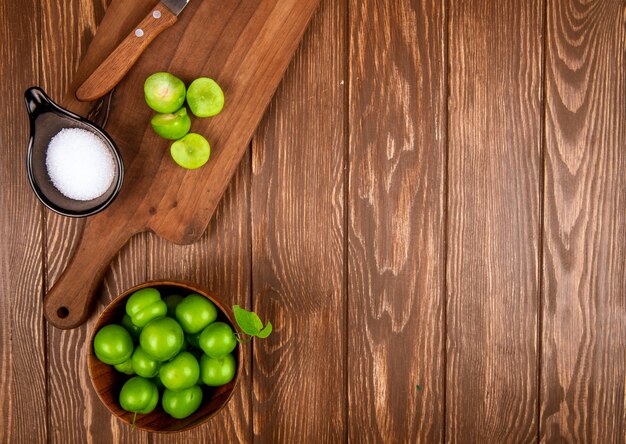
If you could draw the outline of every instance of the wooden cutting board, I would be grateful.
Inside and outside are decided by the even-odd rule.
[[[109,208],[87,219],[77,248],[65,271],[44,299],[44,313],[49,322],[60,329],[73,328],[83,323],[89,315],[94,295],[112,258],[134,234],[149,230],[166,239],[179,244],[193,243],[202,235],[290,61],[319,0],[191,0],[175,25],[157,37],[112,94],[106,130],[119,146],[125,165],[125,177],[121,192]],[[149,123],[152,113],[143,100],[143,84],[146,76],[158,71],[169,71],[189,84],[193,79],[203,76],[214,78],[224,89],[226,103],[223,112],[214,118],[192,120],[192,131],[204,135],[211,144],[212,152],[208,163],[198,170],[185,170],[174,163],[169,153],[170,143],[154,134]],[[68,109],[86,116],[94,105],[77,101],[73,93],[96,67],[156,4],[154,0],[113,0],[81,65],[64,103]]]

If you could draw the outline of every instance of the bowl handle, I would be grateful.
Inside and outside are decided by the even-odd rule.
[[[31,87],[25,91],[25,97],[26,107],[30,117],[33,119],[39,115],[52,109],[56,106],[53,101],[49,98],[41,88],[37,87]]]
[[[98,288],[111,261],[116,254],[137,231],[130,227],[112,223],[107,211],[86,220],[78,245],[70,261],[61,276],[48,292],[44,299],[44,314],[50,324],[61,329],[71,329],[79,326],[85,322],[91,313],[92,304]]]

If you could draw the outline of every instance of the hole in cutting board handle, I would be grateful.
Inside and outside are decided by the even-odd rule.
[[[57,311],[57,316],[61,319],[62,319],[66,318],[69,314],[69,310],[67,307],[61,306]]]

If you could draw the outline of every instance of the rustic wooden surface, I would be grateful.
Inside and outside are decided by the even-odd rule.
[[[62,97],[107,5],[107,0],[0,0],[1,109],[0,150],[0,442],[475,442],[626,443],[626,12],[622,0],[467,2],[424,0],[323,0],[252,143],[204,235],[194,245],[176,246],[151,234],[136,235],[114,260],[99,290],[96,312],[81,328],[63,332],[45,324],[42,315],[42,296],[66,264],[80,225],[43,210],[28,187],[24,164],[28,125],[21,96],[27,87],[39,83],[55,98]],[[188,278],[274,321],[273,336],[248,348],[242,384],[227,408],[206,426],[172,437],[137,432],[109,415],[92,389],[86,367],[86,341],[98,311],[129,286],[155,278]]]

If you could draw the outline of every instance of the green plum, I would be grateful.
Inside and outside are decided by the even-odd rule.
[[[158,72],[148,77],[144,84],[144,90],[145,100],[148,106],[159,113],[173,113],[181,108],[185,100],[186,94],[186,90],[184,82],[170,73],[162,72]]]
[[[222,111],[224,104],[224,94],[221,88],[213,79],[203,77],[197,79],[192,82],[187,91],[187,102],[193,114],[198,117],[208,117],[217,115]]]
[[[176,391],[188,388],[194,386],[198,382],[200,375],[200,368],[197,360],[190,352],[182,352],[175,357],[170,361],[162,364],[159,373],[160,380],[167,389]]]
[[[187,417],[194,413],[199,407],[202,401],[203,394],[201,388],[197,385],[193,386],[177,392],[165,388],[162,398],[162,402],[163,410],[176,419],[182,419]]]
[[[216,320],[217,316],[217,309],[211,301],[205,297],[198,294],[189,294],[176,308],[176,318],[187,335],[200,333],[203,329]]]
[[[192,347],[196,349],[200,349],[199,340],[200,336],[200,332],[196,334],[186,334],[185,336],[187,340],[187,341],[191,346]]]
[[[186,336],[183,336],[183,342],[180,348],[179,353],[186,351],[189,347],[189,344],[187,340]]]
[[[220,358],[212,358],[206,355],[202,355],[200,362],[200,373],[201,381],[208,386],[221,386],[228,383],[234,379],[236,372],[236,363],[232,354],[228,354]]]
[[[177,164],[186,169],[195,169],[204,165],[209,159],[211,151],[209,142],[201,135],[194,133],[190,133],[178,140],[171,145],[170,152],[173,159]]]
[[[95,354],[99,360],[107,364],[112,365],[121,364],[129,359],[133,351],[133,341],[129,332],[121,326],[116,324],[109,324],[99,330],[94,339],[93,345]]]
[[[119,372],[128,375],[132,375],[136,373],[134,372],[131,357],[131,359],[130,359],[119,364],[114,365],[114,368]]]
[[[199,344],[204,353],[210,357],[215,358],[219,358],[230,353],[235,349],[237,342],[235,335],[230,325],[223,322],[214,322],[205,328],[200,335]]]
[[[150,379],[151,383],[152,382],[156,385],[159,390],[164,389],[164,387],[158,375]]]
[[[175,311],[178,304],[184,299],[181,295],[176,294],[172,294],[163,298],[163,299],[167,306],[167,315],[170,317],[175,318]]]
[[[172,358],[179,353],[184,341],[184,333],[181,327],[174,319],[167,317],[154,319],[144,327],[140,336],[140,345],[147,354],[157,361],[166,361]]]
[[[123,386],[120,392],[119,398],[120,406],[125,410],[131,412],[145,414],[152,412],[158,403],[159,395],[158,390],[155,384],[149,380],[138,376],[135,376],[127,381]]]
[[[135,373],[139,376],[146,378],[151,378],[157,376],[161,363],[153,358],[145,352],[145,351],[140,345],[135,348],[131,358],[132,366]]]
[[[160,136],[166,139],[175,140],[180,139],[188,133],[191,127],[191,120],[187,113],[187,109],[184,106],[174,113],[160,114],[156,114],[151,120],[151,124],[155,132]]]
[[[130,317],[133,324],[141,328],[145,327],[149,322],[167,314],[167,306],[161,298],[159,291],[154,288],[144,288],[133,293],[129,298],[126,304],[126,312]]]
[[[121,325],[129,331],[134,340],[138,340],[141,331],[141,327],[139,327],[133,324],[131,319],[129,315],[128,314],[124,314],[122,318]]]

